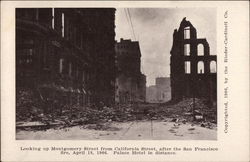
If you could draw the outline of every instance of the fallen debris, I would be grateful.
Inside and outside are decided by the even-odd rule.
[[[206,100],[195,98],[195,107],[193,104],[193,99],[186,99],[178,103],[165,105],[155,104],[122,104],[110,106],[102,105],[101,106],[91,105],[81,106],[77,104],[69,105],[51,106],[54,108],[47,108],[48,104],[44,104],[45,101],[51,104],[59,104],[55,101],[47,100],[36,94],[35,92],[29,89],[17,89],[16,108],[16,122],[17,120],[16,129],[44,129],[57,127],[62,128],[74,126],[83,126],[82,128],[105,130],[111,129],[115,130],[117,128],[111,128],[105,123],[119,122],[123,122],[139,120],[160,120],[166,122],[170,121],[175,123],[174,128],[175,129],[182,124],[190,123],[198,125],[205,128],[212,129],[217,125],[217,116],[216,105],[212,107],[207,105]],[[194,106],[196,110],[192,110]]]

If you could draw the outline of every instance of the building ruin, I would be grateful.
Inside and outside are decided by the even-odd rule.
[[[179,29],[175,29],[173,36],[173,44],[170,54],[171,52],[171,95],[172,95],[171,99],[174,101],[178,101],[184,98],[190,98],[194,97],[199,98],[204,98],[210,101],[217,101],[217,80],[216,63],[217,59],[215,54],[210,54],[210,48],[208,43],[206,39],[202,38],[197,38],[197,33],[195,27],[188,21],[184,18],[181,23]]]
[[[114,48],[115,42],[115,22],[115,8],[16,8],[16,83],[17,91],[21,88],[30,88],[44,101],[49,100],[55,103],[59,103],[63,105],[86,105],[92,103],[98,103],[102,102],[106,104],[110,104],[114,103],[115,91],[115,52]]]
[[[141,102],[145,102],[146,98],[146,77],[145,75],[141,73],[141,53],[139,43],[138,41],[134,41],[121,39],[119,43],[118,41],[115,46],[116,54],[117,75],[116,80],[116,95],[115,99],[117,103],[128,103]]]

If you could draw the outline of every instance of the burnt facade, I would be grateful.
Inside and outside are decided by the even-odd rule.
[[[115,9],[111,8],[104,8],[100,9],[92,8],[16,8],[16,83],[17,91],[21,88],[27,88],[32,89],[42,100],[50,100],[64,104],[73,105],[85,105],[91,103],[96,103],[103,102],[107,104],[114,104],[115,90],[115,51],[114,47],[115,43],[115,26],[114,22],[115,18]]]
[[[196,30],[192,24],[184,18],[181,23],[179,29],[175,29],[173,36],[173,45],[171,51],[171,90],[172,100],[177,101],[186,98],[196,97],[197,98],[204,98],[213,101],[217,101],[217,85],[216,58],[216,54],[210,54],[210,48],[208,43],[206,39],[197,38],[197,34]]]
[[[125,40],[121,39],[119,43],[118,41],[115,46],[116,54],[116,64],[117,68],[116,85],[116,96],[115,98],[117,103],[128,103],[141,102],[145,102],[146,92],[146,77],[145,75],[141,73],[141,53],[138,41]]]

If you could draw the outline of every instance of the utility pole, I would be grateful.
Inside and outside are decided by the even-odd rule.
[[[195,109],[195,92],[196,92],[194,80],[195,81],[194,76],[193,75],[192,81],[192,85],[193,99],[193,104],[192,108],[193,120],[195,120],[195,113],[194,115]]]

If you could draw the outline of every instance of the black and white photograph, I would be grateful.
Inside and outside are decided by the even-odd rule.
[[[69,1],[65,0],[39,1],[15,1],[3,0],[1,4],[0,26],[1,30],[1,96],[1,161],[101,161],[105,162],[126,161],[170,162],[199,161],[224,162],[249,161],[249,32],[249,1],[122,1],[95,1]]]
[[[15,54],[16,78],[16,140],[22,140],[217,140],[217,91],[216,34],[216,8],[210,8],[62,8],[16,8],[15,40],[16,44]]]

